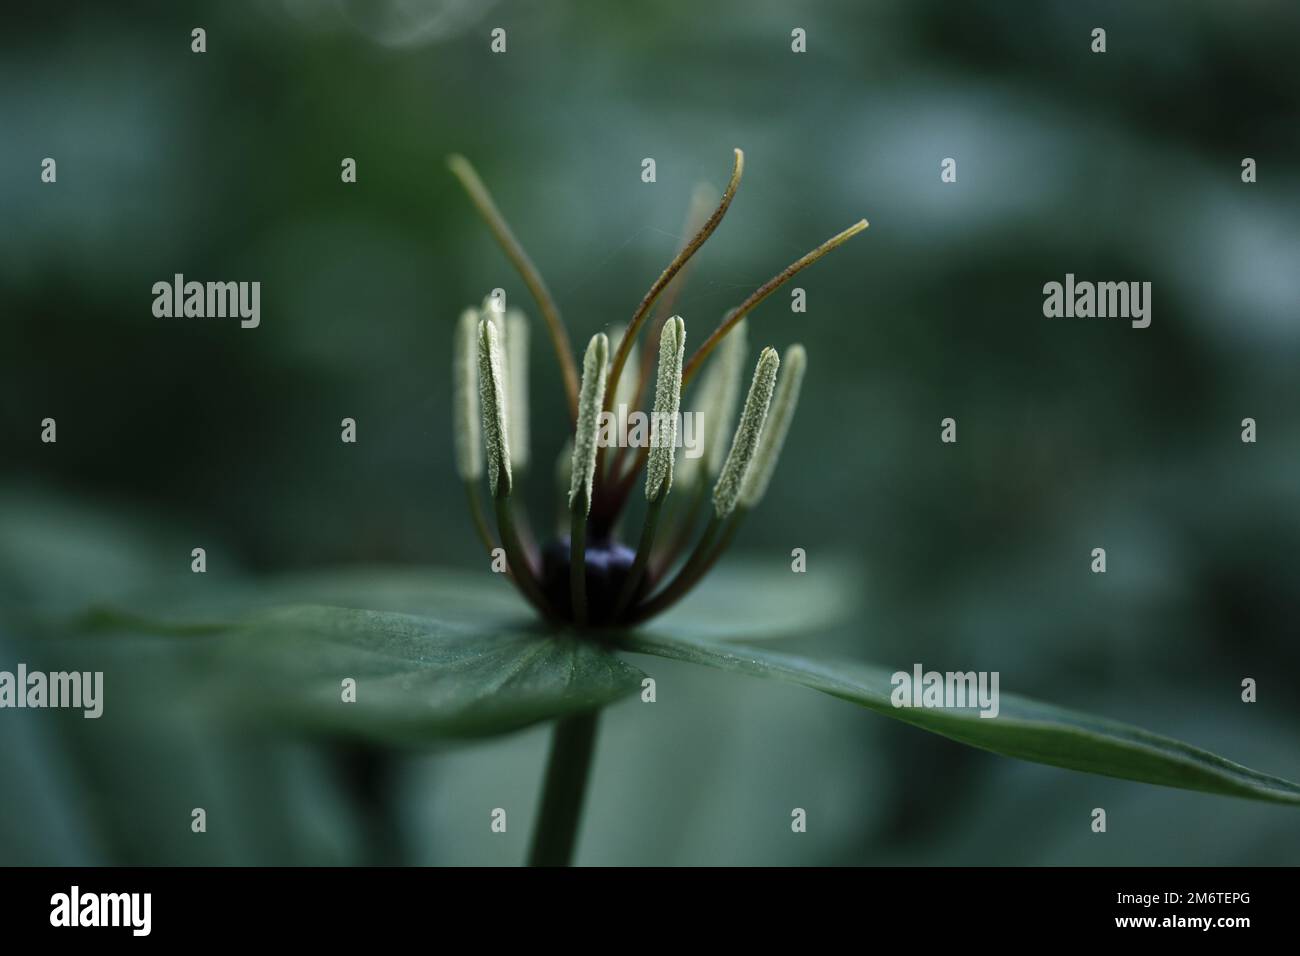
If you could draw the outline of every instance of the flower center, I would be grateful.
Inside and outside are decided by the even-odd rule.
[[[611,623],[615,604],[635,559],[634,551],[618,542],[608,538],[587,541],[585,551],[586,589],[589,623],[597,625]],[[562,617],[572,620],[570,541],[569,536],[562,536],[548,544],[542,551],[541,587],[547,599]],[[640,592],[644,592],[647,581],[643,576]]]

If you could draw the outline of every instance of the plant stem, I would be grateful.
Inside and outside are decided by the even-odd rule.
[[[554,730],[538,816],[535,823],[529,858],[529,866],[567,866],[571,863],[583,806],[596,735],[599,710],[559,719]]]
[[[617,516],[626,504],[629,495],[640,472],[648,460],[650,449],[648,445],[641,445],[633,461],[622,475],[618,479],[611,492],[612,514]]]
[[[677,596],[694,581],[697,568],[702,567],[723,524],[723,520],[715,515],[710,518],[703,534],[686,562],[669,584],[634,610],[629,619],[632,622],[643,620],[655,614],[675,601]]]
[[[666,574],[677,561],[688,543],[697,524],[699,515],[708,496],[708,487],[705,478],[701,475],[697,477],[695,490],[690,495],[691,499],[685,516],[678,524],[679,529],[664,550],[661,560],[654,573],[660,576]]]
[[[728,519],[720,519],[715,515],[710,521],[703,536],[684,566],[670,583],[651,599],[634,610],[627,623],[636,623],[663,612],[687,594],[708,572],[729,546],[737,531],[743,517],[743,509],[737,509]],[[714,545],[720,531],[722,535],[721,540]]]
[[[705,577],[723,554],[727,551],[735,537],[745,514],[743,510],[737,509],[727,523],[721,539],[697,570],[693,579],[685,583],[685,587],[669,600],[666,606],[670,606],[683,597],[701,580]]]
[[[470,514],[477,533],[488,553],[489,557],[496,546],[493,540],[484,515],[477,486],[474,481],[466,481],[466,485]]]
[[[585,548],[587,513],[583,501],[576,501],[571,514],[570,550],[570,586],[573,616],[576,626],[583,627],[587,622],[587,615],[585,559]]]
[[[612,618],[617,621],[630,604],[645,573],[654,543],[658,521],[664,498],[662,494],[658,499],[650,502],[647,506],[641,535],[633,564],[615,603]]]
[[[542,593],[526,554],[524,553],[518,537],[510,507],[510,499],[506,496],[500,496],[495,499],[496,513],[502,546],[506,556],[507,566],[514,580],[527,600],[546,618],[555,619],[556,615]]]

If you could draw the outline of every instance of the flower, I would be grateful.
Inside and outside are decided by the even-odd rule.
[[[803,346],[791,345],[784,364],[771,346],[761,351],[737,427],[725,446],[743,375],[746,316],[784,282],[869,225],[862,219],[784,269],[728,313],[685,363],[686,321],[663,310],[651,322],[653,308],[726,215],[743,173],[744,153],[736,149],[730,182],[717,204],[642,299],[631,320],[616,333],[593,335],[584,355],[580,380],[567,332],[548,289],[467,159],[453,155],[449,164],[536,300],[558,358],[575,430],[566,470],[569,535],[539,549],[516,525],[513,466],[527,461],[527,327],[523,314],[489,298],[480,311],[466,310],[457,327],[453,368],[456,459],[477,530],[488,550],[503,549],[510,579],[547,620],[579,626],[621,627],[633,625],[667,609],[697,585],[730,544],[743,518],[759,503],[770,481],[793,417],[806,365]],[[704,448],[681,459],[679,488],[690,501],[668,510],[679,446],[682,393],[715,350],[699,404]],[[637,337],[648,322],[659,330],[658,369],[650,427],[627,428],[620,412],[640,404],[648,383],[651,355],[637,362]],[[617,529],[641,470],[646,469],[646,507],[636,551],[618,542]],[[479,495],[483,456],[479,443],[486,442],[488,480],[497,518],[497,536],[488,529]],[[696,534],[707,479],[713,479],[713,514]],[[661,517],[672,513],[672,534],[660,535]],[[477,399],[482,419],[467,412]],[[478,354],[466,352],[472,338]],[[623,375],[630,364],[636,377]]]

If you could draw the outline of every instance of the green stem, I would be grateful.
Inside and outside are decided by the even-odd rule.
[[[616,600],[612,617],[617,621],[629,605],[634,597],[647,568],[649,557],[653,548],[659,516],[665,496],[661,495],[658,499],[650,502],[647,507],[640,539],[633,564]]]
[[[677,524],[678,530],[664,551],[655,573],[662,576],[675,565],[690,540],[707,496],[707,483],[701,474],[696,481],[696,487],[690,496],[691,500],[685,518]]]
[[[493,540],[484,515],[477,486],[474,481],[465,481],[471,517],[477,533],[488,553],[489,557],[496,546]]]
[[[708,572],[729,546],[739,528],[744,512],[738,508],[728,519],[711,518],[703,536],[690,557],[674,579],[653,598],[635,609],[627,623],[635,623],[662,612],[670,607],[687,594]],[[723,532],[721,540],[714,546],[719,531]]]
[[[643,620],[655,614],[675,601],[678,595],[694,581],[697,567],[702,566],[723,523],[715,514],[711,518],[695,548],[675,577],[657,594],[640,605],[629,618],[631,622]]]
[[[587,622],[587,608],[585,578],[585,547],[587,512],[582,501],[576,501],[571,514],[570,552],[570,583],[573,618],[576,625],[583,628]]]
[[[554,619],[556,615],[542,593],[527,557],[520,543],[510,508],[510,498],[505,496],[495,498],[496,512],[502,547],[505,552],[508,569],[526,599],[546,618]]]
[[[610,504],[607,509],[610,515],[617,517],[626,504],[637,477],[640,472],[647,462],[650,450],[649,445],[645,444],[641,446],[632,463],[624,473],[617,479],[610,492]]]
[[[576,841],[594,749],[599,711],[591,711],[558,720],[555,727],[538,817],[535,823],[529,858],[529,866],[568,866],[571,862]]]

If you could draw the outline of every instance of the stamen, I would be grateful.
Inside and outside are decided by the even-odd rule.
[[[672,581],[658,593],[635,609],[627,622],[633,623],[663,611],[689,592],[708,571],[730,544],[745,513],[736,511],[736,503],[762,433],[772,397],[780,361],[775,349],[765,348],[760,356],[728,456],[713,492],[715,512],[691,555]]]
[[[470,515],[476,531],[489,555],[495,546],[485,519],[480,499],[479,486],[483,471],[483,454],[478,389],[478,344],[476,335],[478,314],[473,308],[464,310],[457,323],[453,338],[453,360],[452,365],[454,454],[458,475],[465,484]]]
[[[766,420],[780,363],[779,357],[773,348],[765,348],[760,356],[730,450],[714,489],[713,500],[716,515],[721,519],[727,518],[736,507],[741,489],[752,463]]]
[[[545,617],[554,618],[555,614],[539,588],[534,571],[521,544],[511,509],[512,474],[503,383],[504,378],[502,349],[495,324],[487,317],[479,321],[478,333],[479,355],[479,389],[489,474],[489,485],[494,501],[501,543],[512,579],[524,595]]]
[[[505,329],[508,419],[510,428],[509,443],[513,468],[526,469],[529,459],[528,351],[529,347],[529,329],[527,319],[519,309],[510,309],[505,315]]]
[[[584,357],[581,392],[579,398],[577,425],[574,440],[569,496],[569,509],[586,514],[590,510],[600,416],[607,379],[608,357],[608,338],[602,333],[597,333],[590,341]]]
[[[736,407],[747,354],[746,325],[742,324],[724,341],[722,351],[711,367],[697,408],[703,419],[703,449],[701,457],[693,460],[683,456],[680,481],[685,486],[696,481],[696,473],[702,469],[713,479],[720,471]],[[611,497],[616,506],[610,512],[615,515],[622,509],[640,471],[648,461],[649,448],[642,446],[628,468],[620,477]]]
[[[672,487],[678,413],[680,405],[681,385],[680,379],[685,340],[684,321],[679,317],[673,317],[664,325],[661,335],[658,374],[651,432],[651,449],[647,469],[646,496],[648,503],[641,536],[633,564],[615,603],[613,617],[617,620],[631,602],[640,587],[654,544],[661,507]]]
[[[479,387],[482,410],[482,418],[489,473],[489,487],[494,498],[508,497],[512,489],[512,477],[504,386],[503,356],[496,327],[488,318],[480,319],[478,331],[479,351]]]
[[[806,354],[802,345],[794,344],[787,349],[772,401],[771,411],[762,432],[754,459],[747,473],[741,490],[740,505],[741,509],[751,509],[759,503],[766,492],[784,444],[797,405],[806,366]]]
[[[684,321],[679,317],[673,317],[665,325],[661,335],[658,374],[651,430],[651,446],[647,468],[646,496],[648,501],[659,501],[666,497],[672,486],[681,393],[681,374],[685,342]]]
[[[569,502],[571,517],[570,556],[570,583],[575,624],[583,627],[586,622],[586,588],[585,541],[587,516],[590,511],[597,452],[600,415],[605,395],[609,356],[608,338],[599,332],[591,340],[584,356],[582,382],[579,398],[570,483]]]

